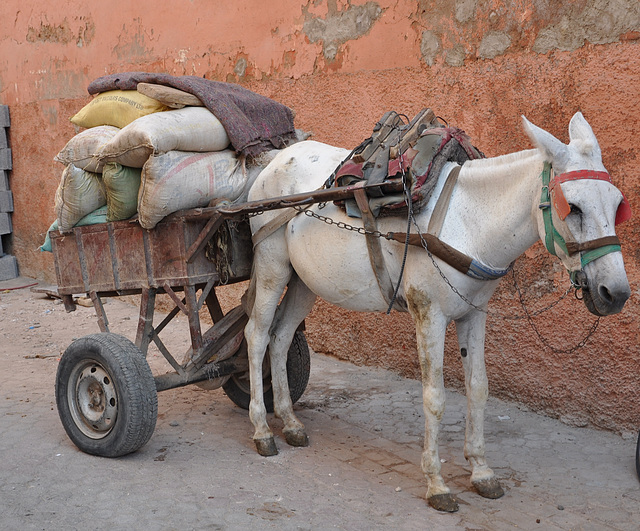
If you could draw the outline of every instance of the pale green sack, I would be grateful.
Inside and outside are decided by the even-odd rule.
[[[138,194],[141,181],[141,169],[124,166],[118,163],[112,162],[104,164],[102,179],[106,190],[107,214],[107,221],[116,221],[128,219],[135,215],[137,211]]]

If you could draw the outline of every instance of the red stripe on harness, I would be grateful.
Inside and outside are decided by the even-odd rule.
[[[600,180],[612,183],[611,176],[605,171],[580,170],[565,173],[554,176],[550,183],[550,192],[554,206],[559,217],[563,220],[567,217],[571,210],[562,190],[560,184],[564,182],[583,179],[591,179]],[[632,215],[630,205],[623,193],[623,199],[618,208],[616,215],[615,224],[618,225],[630,219]]]

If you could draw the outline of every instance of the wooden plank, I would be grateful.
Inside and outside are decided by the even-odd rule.
[[[367,190],[376,189],[382,189],[385,194],[402,192],[403,188],[402,178],[394,178],[383,182],[369,185],[367,184],[351,185],[300,193],[276,198],[268,198],[230,206],[195,209],[180,212],[184,219],[210,216],[217,212],[227,216],[233,216],[239,214],[247,214],[270,210],[308,205],[317,203],[348,199],[353,197],[355,191],[360,188]]]
[[[223,218],[220,214],[216,216],[212,216],[207,223],[196,239],[186,252],[186,262],[189,263],[193,262],[197,254],[203,250],[213,235],[218,229],[223,222]]]
[[[153,323],[153,319],[155,308],[156,290],[152,288],[144,288],[141,293],[140,304],[140,310],[135,342],[136,345],[146,357],[148,353],[148,348],[154,332]]]
[[[157,100],[170,107],[178,109],[187,106],[204,106],[202,102],[194,95],[168,86],[156,84],[142,83],[138,83],[137,90],[140,93]]]
[[[50,234],[52,245],[58,290],[59,295],[71,295],[81,293],[86,293],[80,262],[79,251],[74,234],[62,234],[57,231],[52,231]]]

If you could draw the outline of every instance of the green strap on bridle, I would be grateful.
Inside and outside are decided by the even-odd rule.
[[[568,257],[571,253],[568,250],[566,241],[554,226],[552,216],[552,208],[550,188],[551,172],[551,164],[545,161],[542,173],[542,190],[539,208],[542,210],[545,233],[545,237],[544,242],[547,249],[552,255],[557,256],[555,245],[557,244]],[[611,244],[581,252],[580,259],[582,269],[591,262],[607,254],[614,252],[621,251],[621,246],[618,244]],[[574,283],[577,271],[570,271],[571,278]]]
[[[621,251],[621,246],[613,244],[614,245],[608,245],[595,249],[588,251],[584,251],[581,255],[581,267],[583,268],[589,263],[607,254],[614,252]]]
[[[545,229],[545,245],[547,249],[552,255],[557,256],[555,249],[555,242],[568,256],[569,254],[565,240],[556,229],[553,224],[551,204],[550,186],[551,164],[545,161],[542,176],[542,190],[539,208],[542,210]]]

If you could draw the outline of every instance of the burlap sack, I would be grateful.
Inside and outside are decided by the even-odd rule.
[[[211,153],[194,153],[171,151],[165,154],[150,157],[142,170],[142,181],[138,198],[138,211],[140,224],[147,229],[151,229],[164,217],[173,212],[184,209],[205,206],[213,199],[223,199],[234,200],[242,193],[246,180],[244,169],[230,149]]]
[[[99,174],[80,169],[71,164],[64,169],[55,197],[54,209],[58,223],[58,227],[61,232],[68,232],[80,219],[102,206],[106,205],[106,197],[104,187]]]
[[[224,128],[218,119],[205,107],[186,107],[184,108],[149,115],[139,118],[124,128],[107,143],[103,147],[99,156],[104,162],[117,162],[125,166],[141,168],[151,155],[165,153],[171,151],[198,152],[213,152],[222,150],[228,147],[229,139]]]
[[[137,213],[137,201],[141,180],[141,169],[123,166],[117,163],[105,163],[102,178],[105,187],[107,207],[107,221],[116,221],[128,219]]]
[[[89,128],[104,125],[109,125],[122,128],[142,116],[169,109],[165,105],[134,90],[114,90],[100,93],[69,120],[73,123],[81,127]]]
[[[101,172],[104,164],[96,156],[105,144],[115,136],[121,130],[116,127],[106,125],[91,128],[81,132],[70,139],[63,149],[54,157],[54,160],[63,164],[66,166],[72,164],[80,169],[93,172]]]

